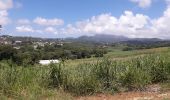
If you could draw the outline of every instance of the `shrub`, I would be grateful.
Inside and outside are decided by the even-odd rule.
[[[57,87],[57,88],[62,85],[63,81],[63,72],[61,68],[62,67],[61,64],[56,64],[58,65],[52,64],[49,66],[51,67],[50,76],[51,83],[49,84],[53,87]]]

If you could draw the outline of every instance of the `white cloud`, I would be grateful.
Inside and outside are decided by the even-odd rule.
[[[47,29],[46,27],[44,31],[47,33],[52,33],[57,34],[57,30],[53,27],[47,27]]]
[[[33,26],[27,25],[21,25],[23,26],[18,26],[16,27],[16,31],[22,33],[43,33],[43,31],[41,30],[37,30],[32,27]]]
[[[121,35],[133,38],[170,38],[170,27],[169,29],[170,23],[170,6],[168,6],[161,17],[154,19],[150,19],[147,15],[139,14],[134,14],[134,13],[130,11],[126,11],[119,17],[115,17],[110,14],[102,14],[97,16],[93,16],[92,18],[82,21],[77,22],[74,24],[70,24],[65,28],[61,30],[61,33],[67,34],[70,33],[74,33],[83,35],[100,34],[104,34]]]
[[[82,21],[78,22],[74,25],[69,25],[64,29],[61,31],[66,34],[71,33],[75,33],[84,35],[99,34],[106,34],[121,35],[129,37],[136,37],[140,36],[140,32],[139,34],[138,32],[146,27],[148,27],[147,26],[149,22],[149,17],[141,14],[134,14],[130,11],[125,11],[123,15],[122,15],[118,18],[115,17],[110,14],[102,14],[98,16],[93,16],[92,18]]]
[[[12,21],[9,19],[10,18],[0,16],[0,25],[6,25]]]
[[[5,10],[0,10],[0,25],[5,25],[9,23],[10,23],[10,19],[8,17],[8,12]]]
[[[13,0],[0,0],[0,25],[5,25],[9,23],[10,23],[10,19],[8,18],[8,14],[7,10],[11,9],[13,6]]]
[[[0,16],[8,16],[8,12],[5,10],[0,10]]]
[[[170,23],[170,7],[168,7],[166,11],[165,10],[163,16],[157,19],[152,20],[152,29],[154,29],[154,30],[157,34],[159,36],[163,36],[165,38],[170,38],[170,27],[169,29]]]
[[[64,23],[64,21],[60,19],[55,18],[53,19],[46,19],[41,17],[37,17],[36,20],[35,18],[33,22],[39,25],[46,26],[57,26],[65,24]]]
[[[135,15],[130,11],[126,11],[125,10],[124,15],[122,15],[119,19],[119,24],[124,27],[127,27],[137,29],[144,28],[144,26],[148,24],[149,17],[145,15],[141,14],[137,14]]]
[[[20,19],[16,22],[19,24],[25,24],[23,25],[27,24],[30,24],[31,23],[30,20],[26,19]]]
[[[133,38],[170,38],[170,27],[169,29],[170,23],[170,6],[168,6],[161,17],[154,19],[149,18],[149,16],[142,14],[136,14],[131,11],[124,11],[124,13],[118,17],[113,16],[109,13],[103,14],[96,16],[94,16],[88,19],[76,22],[73,24],[69,24],[65,27],[60,28],[54,28],[57,27],[59,25],[63,25],[64,23],[64,21],[59,19],[47,19],[39,17],[38,17],[32,21],[38,25],[47,26],[45,29],[41,29],[44,27],[38,27],[40,28],[39,30],[35,30],[31,27],[25,26],[18,27],[16,28],[18,32],[30,32],[47,33],[51,33],[56,34],[60,33],[64,35],[69,34],[78,35],[76,34],[83,35],[103,34],[121,35]],[[30,21],[25,19],[26,20],[22,19],[22,20],[17,21],[24,24],[22,25],[26,25],[28,23],[30,23]],[[6,12],[2,12],[4,13],[0,13],[1,16],[6,16],[9,14]],[[169,5],[170,0],[166,0],[167,4]],[[32,22],[31,24],[28,25],[32,25]]]
[[[170,0],[165,0],[168,5],[170,4]]]
[[[165,0],[167,3],[167,9],[166,9],[161,17],[155,19],[151,19],[149,16],[142,14],[134,13],[131,11],[124,11],[124,13],[118,17],[113,16],[109,13],[103,14],[96,16],[94,16],[88,19],[76,22],[73,24],[69,24],[65,27],[60,28],[54,28],[65,23],[64,22],[64,21],[60,19],[55,18],[53,19],[47,19],[40,17],[35,18],[32,22],[27,19],[22,19],[18,20],[18,23],[23,26],[16,27],[17,32],[23,32],[44,33],[51,33],[56,34],[60,33],[64,35],[66,34],[77,35],[77,34],[82,35],[104,34],[120,35],[129,37],[134,38],[170,38],[170,27],[169,29],[170,23],[170,0]],[[152,2],[151,0],[130,0],[133,2],[137,2],[139,6],[144,8],[150,6]],[[0,24],[8,22],[8,17],[7,19],[8,14],[6,10],[0,11],[0,23]],[[33,24],[38,24],[40,29],[36,30],[29,26],[27,25],[31,25],[36,26]],[[1,18],[2,19],[4,20],[2,22]],[[7,18],[6,20],[5,22],[5,18]],[[44,30],[44,26],[46,27]]]
[[[0,9],[3,10],[7,10],[13,7],[13,0],[0,0]]]
[[[35,32],[33,28],[30,26],[18,26],[17,28],[16,26],[16,31],[19,32],[32,32],[30,33]]]
[[[152,2],[152,0],[129,0],[132,2],[137,3],[139,7],[146,8],[151,6]]]

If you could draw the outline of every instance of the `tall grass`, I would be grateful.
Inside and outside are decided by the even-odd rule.
[[[62,78],[62,82],[58,82],[57,84],[60,83],[62,88],[67,91],[77,95],[83,95],[96,93],[101,92],[108,92],[113,93],[119,91],[122,89],[129,91],[132,90],[143,90],[149,84],[158,83],[162,82],[167,81],[170,79],[170,64],[166,56],[156,55],[146,55],[148,56],[140,57],[126,61],[112,61],[108,59],[103,59],[103,60],[96,63],[91,64],[91,63],[80,64],[80,65],[75,67],[67,66],[63,66],[59,68],[62,68],[57,70],[52,73],[56,72],[56,77],[61,76],[59,77],[64,77],[66,78]],[[52,78],[56,81],[60,78]],[[62,75],[61,73],[57,72],[62,72]]]
[[[41,95],[48,94],[51,92],[49,91],[47,91],[48,85],[49,73],[49,69],[45,68],[28,67],[14,66],[9,65],[11,64],[6,64],[2,63],[0,65],[0,94],[2,94],[6,96],[7,97],[18,99],[23,99],[28,97],[31,99],[35,99],[41,97]]]
[[[52,97],[52,96],[56,97],[56,91],[62,90],[67,93],[71,93],[73,95],[90,95],[96,93],[101,93],[105,92],[114,93],[120,91],[141,90],[145,89],[147,85],[155,83],[161,83],[170,80],[170,64],[168,56],[164,55],[149,55],[145,56],[123,61],[113,61],[105,57],[103,60],[96,63],[87,63],[81,64],[77,66],[71,66],[63,64],[52,64],[48,66],[31,66],[26,67],[16,66],[7,62],[0,62],[0,97],[14,98],[18,99],[19,98],[23,99],[25,98],[36,99]],[[62,98],[60,95],[58,98]]]

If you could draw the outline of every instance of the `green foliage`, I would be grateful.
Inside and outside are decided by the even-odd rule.
[[[129,90],[140,89],[144,89],[145,86],[151,83],[150,81],[151,81],[150,77],[151,77],[147,71],[148,70],[142,70],[143,66],[139,67],[141,66],[137,66],[131,65],[133,66],[128,66],[126,70],[121,77],[120,80],[121,81],[123,86],[124,86]]]
[[[61,65],[57,65],[51,64],[50,68],[51,66],[50,77],[51,81],[50,86],[59,88],[59,86],[61,86],[63,82],[63,73],[61,67]]]
[[[30,99],[39,98],[43,93],[45,89],[48,85],[48,70],[43,69],[43,70],[39,68],[32,68],[34,67],[27,68],[16,66],[10,66],[7,64],[1,63],[0,68],[0,92],[4,95],[8,97],[15,98],[15,99],[19,99],[21,97],[29,97]]]
[[[130,51],[135,50],[131,47],[126,47],[121,50],[123,51]]]
[[[47,44],[43,47],[38,46],[37,48],[33,48],[35,47],[32,45],[22,44],[24,45],[18,45],[22,48],[18,49],[15,49],[11,46],[1,46],[0,49],[0,61],[3,60],[7,60],[11,59],[14,62],[19,65],[27,66],[29,65],[33,65],[37,63],[38,63],[39,60],[43,60],[60,59],[76,59],[91,58],[93,54],[96,57],[103,57],[103,55],[107,53],[107,50],[103,49],[101,49],[98,47],[96,47],[94,48],[88,45],[78,44],[74,43],[76,44],[67,44],[63,46],[58,47],[56,44],[51,45]]]
[[[103,57],[104,55],[105,53],[106,55],[106,51],[102,49],[94,49],[94,51],[93,51],[95,55],[95,57]]]
[[[0,64],[0,93],[2,98],[8,97],[18,99],[25,98],[29,98],[29,99],[33,98],[40,99],[45,96],[50,98],[50,94],[55,95],[55,90],[62,90],[65,92],[70,93],[74,95],[90,95],[94,93],[101,93],[105,92],[110,93],[114,93],[118,91],[122,91],[122,89],[129,91],[130,90],[143,90],[148,84],[162,83],[170,81],[170,65],[169,60],[168,53],[160,55],[149,55],[135,58],[123,61],[113,61],[108,58],[103,59],[93,63],[86,63],[75,66],[68,65],[64,63],[56,64],[52,64],[48,66],[45,66],[23,67],[16,65],[9,61],[7,62],[3,60]]]
[[[5,45],[1,45],[0,48],[0,60],[5,60],[12,59],[13,58],[15,53],[16,53],[16,50],[12,48],[12,46]]]
[[[168,79],[169,69],[170,66],[166,64],[163,60],[160,60],[163,58],[157,57],[155,63],[151,69],[151,73],[149,74],[152,74],[152,82],[156,83],[159,82],[163,82]]]
[[[169,68],[169,64],[166,59],[165,57],[154,55],[149,55],[147,56],[141,57],[126,61],[112,61],[106,58],[101,61],[99,61],[96,63],[91,63],[93,64],[87,63],[81,64],[76,67],[67,67],[63,66],[61,67],[57,67],[55,75],[52,75],[57,77],[56,79],[51,77],[51,78],[56,80],[60,80],[61,81],[57,81],[64,90],[72,93],[78,95],[92,94],[98,92],[109,92],[113,93],[121,90],[121,88],[125,88],[125,90],[144,90],[147,85],[152,84],[159,82],[163,82],[169,80],[168,76],[170,75]],[[156,70],[153,72],[154,67],[156,69],[167,69],[165,70]],[[157,81],[154,80],[156,79]]]

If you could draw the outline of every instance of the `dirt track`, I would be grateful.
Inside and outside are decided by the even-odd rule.
[[[114,95],[110,95],[100,94],[93,96],[79,97],[75,99],[77,100],[170,100],[170,92],[162,93],[145,92],[128,92],[126,93],[119,93]]]
[[[99,94],[91,96],[79,97],[75,99],[77,100],[170,100],[170,91],[166,92],[168,91],[164,92],[161,92],[161,88],[160,85],[156,84],[154,85],[147,86],[145,91],[143,92],[126,92],[118,93],[113,95],[107,94]]]

